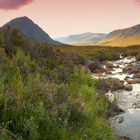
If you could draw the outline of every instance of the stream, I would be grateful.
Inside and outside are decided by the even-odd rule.
[[[133,88],[133,90],[120,90],[112,92],[108,92],[107,95],[109,96],[110,100],[116,99],[118,107],[125,111],[124,112],[112,118],[110,118],[110,121],[112,126],[115,130],[116,134],[121,137],[125,137],[129,138],[133,140],[140,140],[140,84],[136,83],[137,84],[131,84]],[[107,74],[103,73],[99,75],[98,74],[94,74],[94,78],[117,78],[124,82],[124,84],[128,84],[126,78],[127,76],[130,80],[134,80],[133,79],[134,74],[131,74],[123,73],[123,68],[124,68],[129,65],[130,65],[130,62],[133,66],[136,62],[136,59],[133,57],[127,57],[123,58],[121,55],[120,60],[114,61],[110,61],[107,63],[113,64],[114,68],[112,69],[110,74]],[[105,67],[104,65],[103,67]]]

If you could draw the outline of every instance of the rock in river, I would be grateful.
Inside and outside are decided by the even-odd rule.
[[[128,85],[129,84],[133,84],[140,83],[140,79],[134,79],[132,80],[127,80]]]
[[[100,61],[96,60],[92,61],[93,60],[89,60],[85,62],[85,66],[90,69],[91,72],[95,72],[95,70],[103,69],[102,68]]]
[[[126,84],[124,87],[125,90],[129,91],[133,90],[133,86],[129,84]]]
[[[125,73],[130,73],[128,74],[137,73],[139,72],[139,69],[136,67],[131,65],[126,67],[123,69],[124,74]]]
[[[103,90],[103,91],[107,92],[111,90],[112,91],[120,90],[124,88],[124,82],[119,80],[120,79],[114,78],[108,78],[104,79],[101,79],[98,84],[97,87],[99,90]]]
[[[106,68],[110,68],[110,69],[114,68],[114,65],[111,63],[106,63]]]
[[[138,73],[134,75],[133,78],[140,78],[140,73]]]

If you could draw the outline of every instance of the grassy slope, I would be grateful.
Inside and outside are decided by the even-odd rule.
[[[133,45],[139,45],[140,43],[140,35],[138,36],[123,38],[113,38],[104,40],[98,43],[98,45],[108,46],[112,46],[127,47]]]
[[[112,58],[117,55],[121,52],[124,51],[124,48],[116,47],[111,48],[113,47],[94,46],[70,46],[64,45],[66,46],[58,46],[52,47],[56,50],[58,50],[65,53],[70,53],[75,54],[82,57],[82,58],[86,60],[87,59],[91,59],[93,57],[100,57],[101,52],[104,56],[105,54],[106,59],[104,60],[109,60],[114,59],[116,58]]]
[[[101,46],[72,46],[65,45],[61,46],[53,46],[54,50],[60,50],[58,51],[70,54],[71,52],[71,54],[75,54],[83,58],[83,62],[84,61],[88,59],[91,59],[96,58],[100,60],[100,58],[102,58],[101,61],[112,60],[118,59],[118,55],[121,53],[122,53],[126,56],[134,56],[138,59],[136,60],[140,60],[140,45],[134,45],[126,47],[115,47],[107,46],[109,47]]]

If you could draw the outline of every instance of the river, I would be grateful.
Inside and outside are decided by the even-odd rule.
[[[109,95],[110,99],[110,100],[115,99],[116,99],[118,107],[125,111],[124,112],[124,113],[118,115],[112,118],[110,118],[110,121],[113,128],[114,128],[117,135],[123,137],[127,137],[133,140],[140,140],[140,108],[140,84],[130,84],[133,86],[133,90],[129,91],[124,90],[120,90],[113,92],[106,93]],[[133,74],[131,74],[123,73],[123,68],[127,66],[131,63],[133,65],[134,65],[136,61],[134,57],[127,57],[123,58],[121,55],[120,60],[107,62],[113,64],[114,68],[112,69],[111,74],[106,74],[104,73],[100,74],[100,78],[109,78],[109,77],[113,78],[117,78],[124,82],[124,84],[127,84],[126,77],[129,77],[130,80],[133,79]],[[94,73],[94,77],[99,79],[99,75],[97,74],[95,75]],[[120,67],[115,67],[118,66]],[[105,67],[104,65],[103,67]]]

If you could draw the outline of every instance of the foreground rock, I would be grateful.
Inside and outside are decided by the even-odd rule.
[[[138,61],[134,66],[139,69],[140,69],[140,61]]]
[[[140,73],[138,73],[134,75],[133,78],[140,78]]]
[[[131,138],[125,137],[119,137],[123,140],[133,140]]]
[[[136,103],[132,104],[132,107],[135,108],[140,108],[140,103]]]
[[[126,67],[123,69],[124,74],[125,73],[130,73],[128,74],[138,73],[139,71],[140,70],[136,67],[132,65],[130,65]]]
[[[128,91],[132,91],[133,90],[133,86],[129,84],[126,84],[124,87],[124,89]]]
[[[95,71],[103,69],[101,64],[100,61],[96,60],[92,61],[93,60],[89,60],[85,62],[85,66],[90,69],[91,72],[95,72]]]
[[[127,80],[128,85],[129,84],[133,84],[140,83],[140,79],[134,79],[132,80]]]
[[[135,74],[139,73],[139,74],[135,76],[140,77],[140,61],[138,62],[133,65],[131,64],[124,68],[123,71],[124,73]]]
[[[115,66],[111,63],[106,63],[106,68],[113,69],[114,67]]]
[[[106,92],[111,91],[109,90],[114,91],[124,89],[124,82],[119,80],[120,79],[114,78],[108,78],[106,79],[101,79],[98,84],[97,87],[97,89],[102,90]]]

